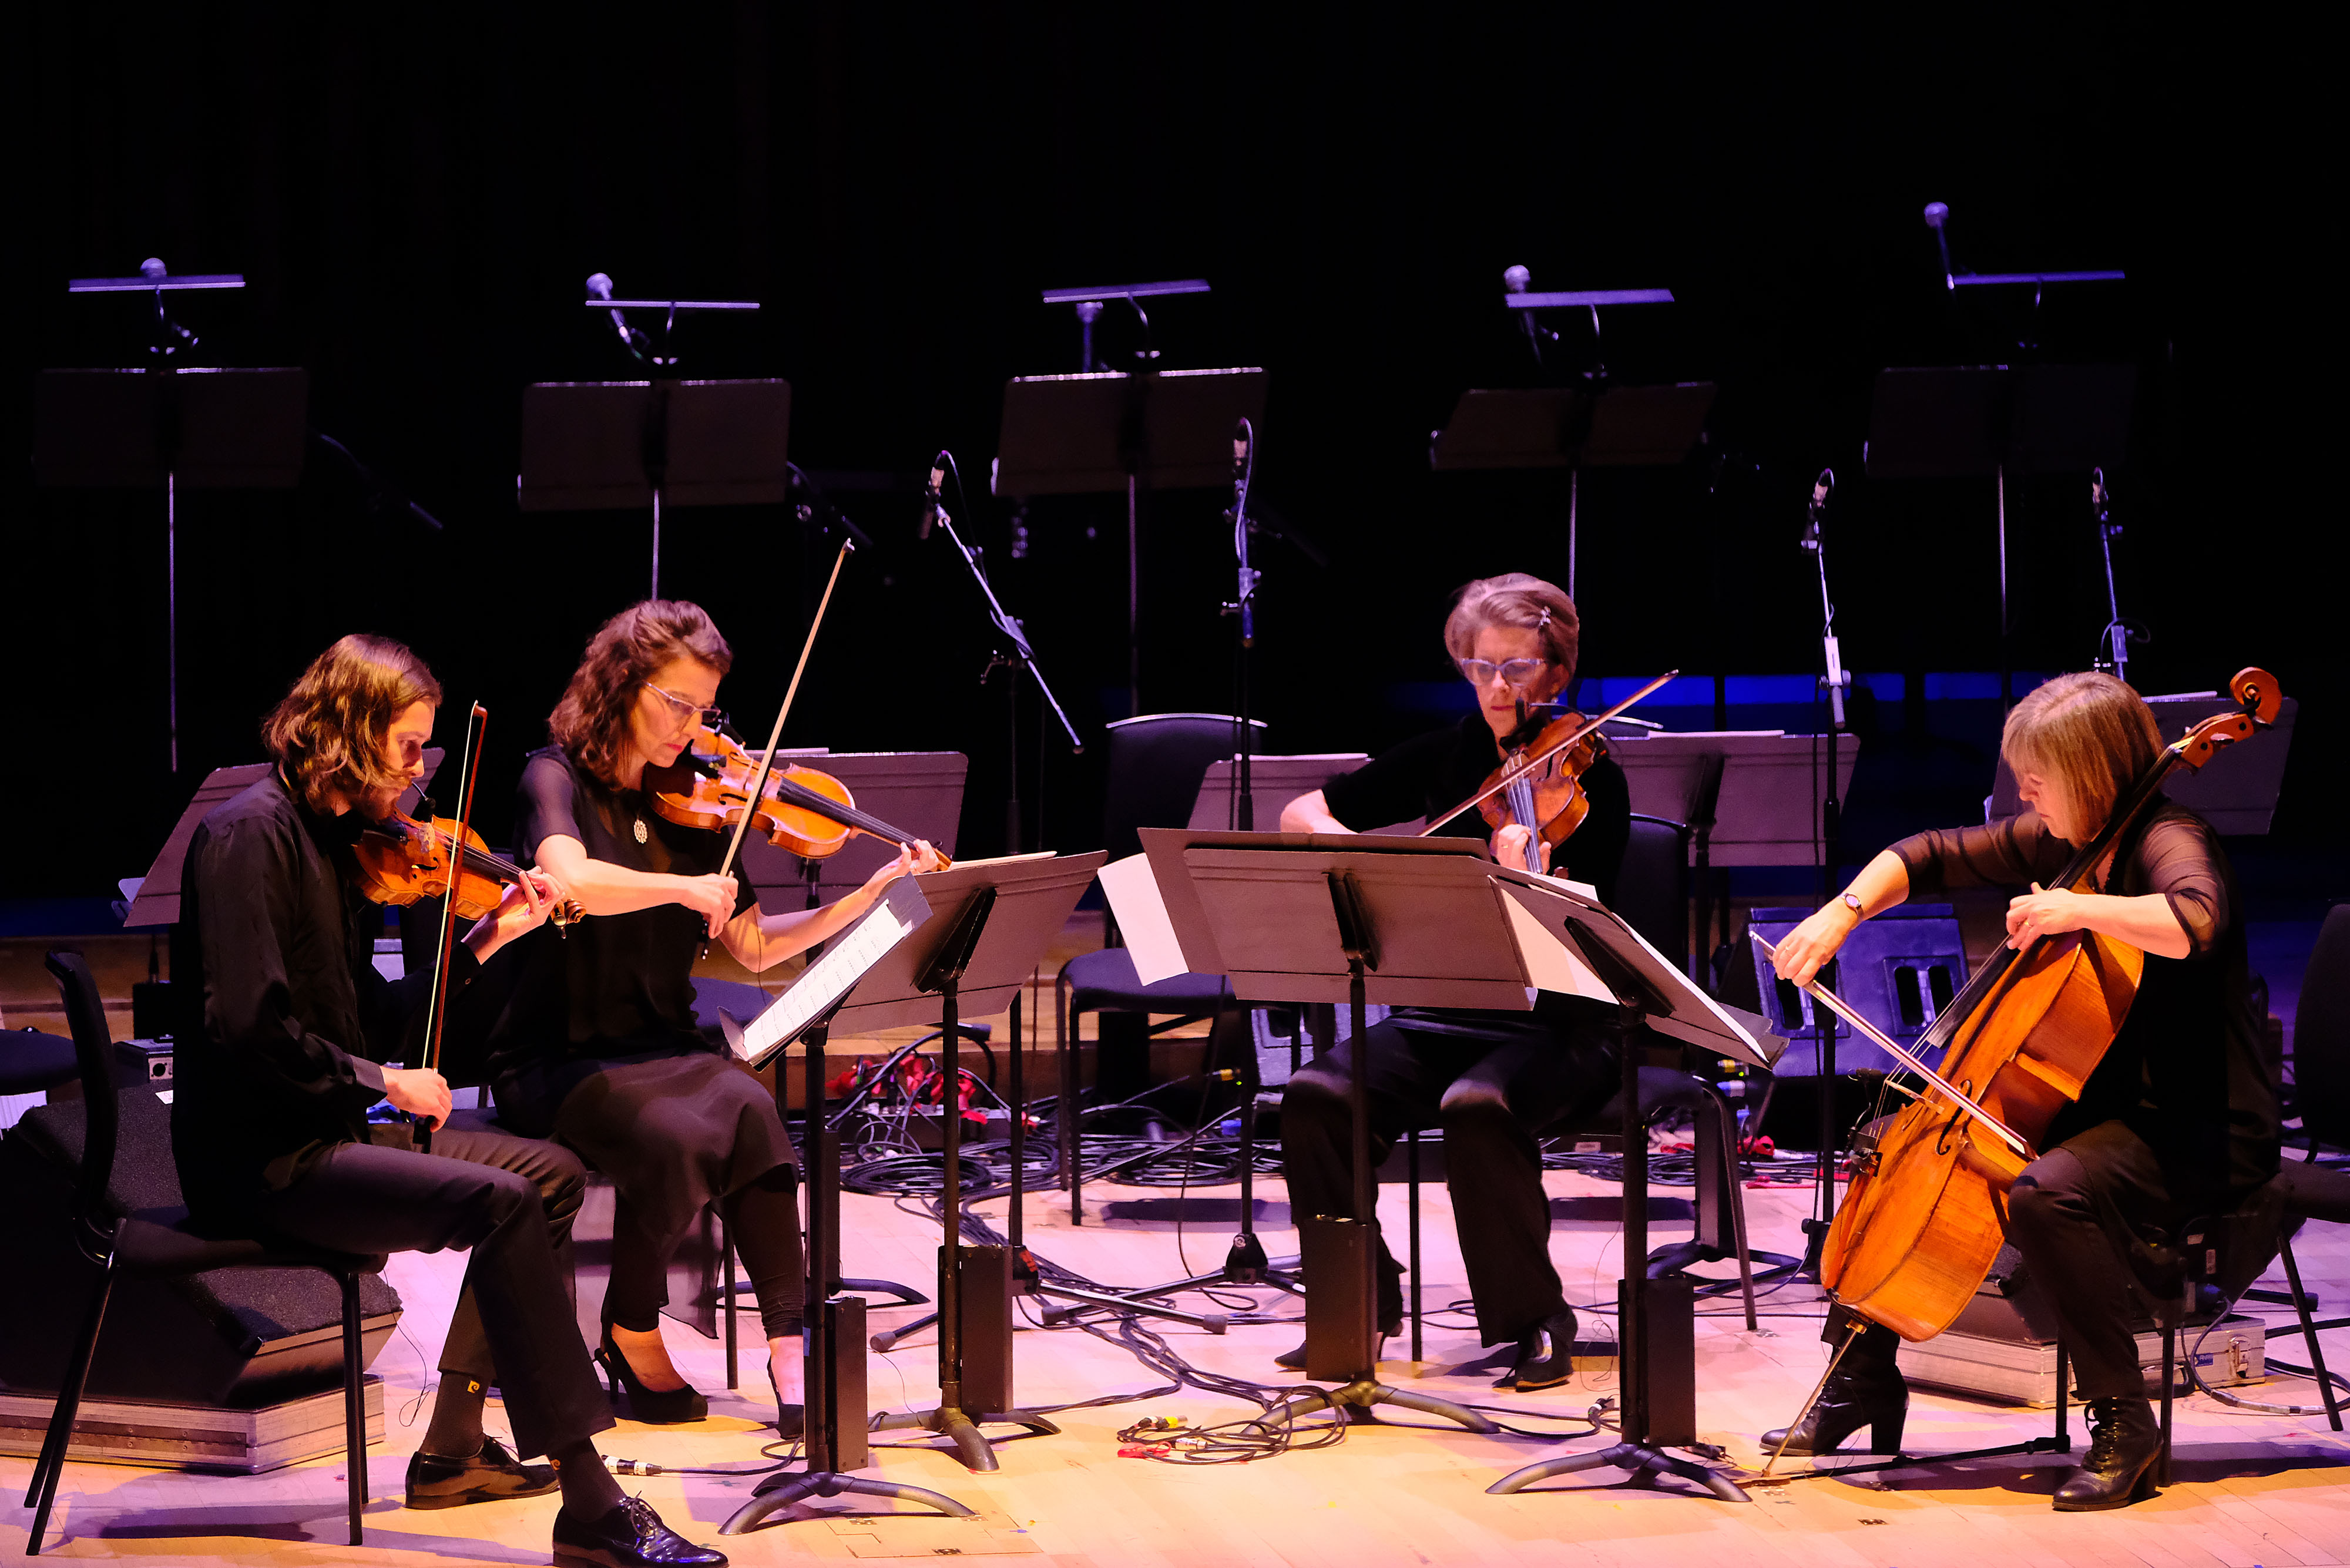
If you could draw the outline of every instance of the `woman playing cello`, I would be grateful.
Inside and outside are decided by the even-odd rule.
[[[2080,1396],[2088,1403],[2093,1439],[2081,1469],[2056,1493],[2054,1508],[2068,1511],[2121,1507],[2150,1494],[2161,1442],[2137,1352],[2134,1324],[2146,1310],[2129,1257],[2143,1234],[2232,1208],[2278,1170],[2279,1103],[2252,1009],[2241,900],[2215,832],[2187,809],[2162,799],[2119,836],[2081,891],[2043,890],[2078,847],[2095,840],[2123,794],[2153,766],[2163,746],[2149,709],[2132,689],[2106,673],[2064,675],[2030,692],[2007,717],[2001,745],[2026,808],[2017,816],[1973,827],[1918,834],[1876,856],[1841,897],[1805,919],[1776,950],[1778,974],[1806,984],[1863,919],[1911,898],[1981,885],[2029,886],[2007,910],[2008,946],[2020,949],[2039,937],[2092,930],[2146,954],[2136,1000],[2076,1102],[2064,1108],[2009,1193],[2009,1238],[2055,1308]],[[1813,1409],[1791,1429],[1763,1435],[1765,1451],[1825,1452],[1867,1424],[1879,1451],[1897,1451],[1907,1397],[1891,1329],[1873,1324],[1850,1344]],[[1829,1338],[1842,1340],[1847,1324],[1831,1315]]]
[[[819,909],[764,915],[748,887],[719,870],[728,844],[724,834],[666,821],[643,792],[647,769],[674,763],[706,719],[733,654],[706,613],[692,603],[650,600],[620,612],[596,633],[548,724],[555,744],[531,756],[519,784],[518,854],[556,876],[593,919],[570,939],[534,945],[491,1040],[491,1067],[503,1121],[568,1146],[613,1179],[618,1196],[601,1362],[640,1421],[698,1420],[707,1404],[675,1371],[658,1329],[668,1261],[706,1202],[719,1200],[757,1294],[784,1428],[794,1429],[803,1287],[795,1157],[771,1094],[701,1034],[693,1012],[691,969],[706,939],[720,941],[745,968],[759,971],[838,933],[867,910],[896,877],[939,864],[927,844],[910,846],[858,890]]]

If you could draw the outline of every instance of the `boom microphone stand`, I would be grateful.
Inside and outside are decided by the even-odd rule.
[[[2091,505],[2098,534],[2108,595],[2109,618],[2101,639],[2103,646],[2095,665],[2126,683],[2129,643],[2147,641],[2149,635],[2143,628],[2125,619],[2119,610],[2113,560],[2113,541],[2122,534],[2122,527],[2110,520],[2111,498],[2101,466],[2092,470]]]
[[[1024,848],[1023,821],[1018,792],[1018,690],[1023,671],[1034,679],[1044,700],[1067,738],[1072,754],[1082,754],[1083,743],[1036,663],[1022,621],[1004,608],[993,589],[983,564],[983,551],[962,541],[951,515],[942,508],[941,484],[947,472],[955,471],[960,493],[960,476],[950,452],[941,449],[930,469],[918,538],[928,539],[933,524],[943,530],[980,590],[1003,644],[981,675],[983,684],[997,667],[1012,670],[1008,705],[1010,728],[1006,765],[1005,854],[1020,854]]]
[[[1222,613],[1238,618],[1240,638],[1237,662],[1236,784],[1234,830],[1247,832],[1255,829],[1251,765],[1253,748],[1250,668],[1253,637],[1254,594],[1261,574],[1251,566],[1249,538],[1252,525],[1246,513],[1253,466],[1253,431],[1251,421],[1244,416],[1236,422],[1233,438],[1233,504],[1228,514],[1232,524],[1237,571],[1235,601],[1222,606]]]

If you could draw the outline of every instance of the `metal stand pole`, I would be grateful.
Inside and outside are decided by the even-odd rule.
[[[176,488],[176,472],[166,471],[167,517],[167,718],[171,770],[175,775],[179,770],[177,706]]]

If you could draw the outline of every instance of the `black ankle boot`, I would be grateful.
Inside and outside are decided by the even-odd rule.
[[[2157,1470],[2162,1447],[2162,1431],[2147,1399],[2124,1397],[2093,1399],[2087,1404],[2092,1439],[2080,1469],[2057,1490],[2053,1506],[2057,1511],[2089,1511],[2120,1508],[2157,1494]]]
[[[1521,1337],[1511,1373],[1496,1383],[1495,1386],[1530,1393],[1570,1382],[1574,1373],[1572,1359],[1578,1321],[1572,1308],[1563,1308]]]
[[[1766,1459],[1778,1454],[1812,1455],[1835,1451],[1846,1438],[1864,1426],[1871,1428],[1868,1452],[1894,1454],[1899,1453],[1908,1398],[1906,1379],[1889,1361],[1881,1366],[1869,1366],[1857,1373],[1840,1368],[1825,1384],[1817,1401],[1793,1427],[1762,1433],[1760,1445]]]

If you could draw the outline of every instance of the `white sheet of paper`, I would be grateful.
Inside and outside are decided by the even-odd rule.
[[[1537,989],[1563,994],[1580,995],[1613,1004],[1616,993],[1602,983],[1561,937],[1548,930],[1532,912],[1497,888],[1496,893],[1508,915],[1523,963]]]
[[[1104,866],[1097,874],[1108,903],[1136,968],[1139,981],[1147,985],[1189,971],[1146,853],[1139,853]]]
[[[787,990],[743,1029],[738,1055],[748,1064],[757,1067],[841,995],[919,924],[901,918],[886,900],[868,912],[855,927],[839,938]]]

